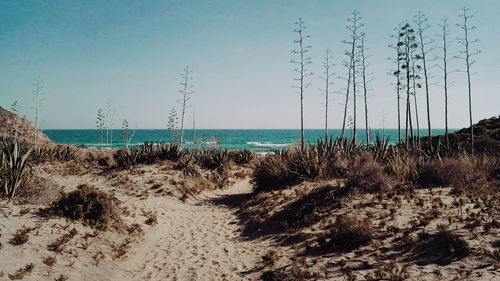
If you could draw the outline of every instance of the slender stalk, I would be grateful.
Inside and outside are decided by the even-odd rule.
[[[364,93],[364,100],[365,122],[365,134],[366,144],[370,146],[370,140],[368,116],[368,112],[367,93],[367,82],[368,84],[366,70],[367,66],[365,52],[366,49],[365,44],[365,33],[362,33],[361,38],[361,48],[362,70],[363,89]]]
[[[330,84],[332,84],[331,79],[333,75],[331,68],[333,67],[333,63],[332,65],[330,61],[332,57],[330,54],[330,49],[326,49],[324,53],[324,61],[322,65],[324,70],[323,72],[324,76],[319,79],[323,79],[325,83],[324,93],[323,93],[325,100],[325,128],[324,130],[325,140],[328,140],[328,119],[330,95]]]
[[[429,84],[429,75],[428,71],[426,55],[430,50],[427,50],[426,47],[429,44],[434,42],[434,40],[426,41],[426,36],[424,36],[424,31],[431,27],[427,23],[428,20],[421,11],[416,16],[415,22],[417,26],[417,33],[419,37],[420,57],[422,61],[425,88],[426,96],[427,116],[428,134],[428,140],[431,144],[432,136],[432,132],[430,112]]]
[[[442,33],[443,47],[442,45],[443,55],[442,59],[443,61],[443,66],[442,68],[443,72],[444,86],[443,84],[444,89],[444,93],[445,111],[444,109],[445,117],[445,135],[446,145],[449,146],[449,142],[448,119],[448,75],[447,66],[448,62],[447,55],[447,42],[448,30],[447,32],[448,22],[447,24],[448,19],[444,18],[441,26],[443,31]]]
[[[188,105],[189,104],[187,104],[190,99],[190,95],[192,95],[194,91],[191,91],[192,86],[188,82],[193,78],[189,77],[192,72],[189,67],[190,66],[186,66],[184,72],[181,76],[183,80],[180,84],[184,87],[183,88],[180,92],[181,92],[181,98],[179,102],[181,105],[182,110],[181,111],[181,123],[179,144],[181,149],[182,149],[184,136],[184,125],[186,109]]]
[[[301,142],[301,150],[303,151],[305,146],[304,131],[304,108],[303,104],[304,96],[304,91],[310,84],[305,82],[305,78],[313,74],[307,71],[306,66],[312,63],[311,58],[306,56],[306,54],[312,46],[305,45],[305,39],[311,37],[303,33],[306,28],[301,18],[299,18],[296,23],[297,28],[293,30],[298,34],[298,39],[294,41],[298,46],[298,50],[293,50],[291,54],[296,54],[299,56],[299,60],[291,60],[290,62],[299,66],[293,70],[298,73],[299,77],[294,79],[295,80],[299,81],[299,85],[294,87],[299,89],[300,107],[300,120]]]

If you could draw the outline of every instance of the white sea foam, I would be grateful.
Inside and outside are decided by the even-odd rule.
[[[289,144],[276,144],[269,142],[246,142],[247,144],[252,145],[256,147],[285,147],[291,145]]]

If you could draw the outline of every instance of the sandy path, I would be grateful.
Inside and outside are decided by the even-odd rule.
[[[242,181],[225,191],[220,191],[216,193],[206,194],[201,198],[185,203],[171,199],[161,198],[153,198],[143,201],[147,208],[158,211],[158,224],[151,229],[146,235],[145,240],[137,249],[133,249],[128,253],[129,258],[116,265],[121,268],[116,272],[113,279],[142,280],[253,280],[257,277],[253,272],[263,254],[270,245],[265,241],[253,240],[249,241],[242,238],[235,211],[230,205],[250,192],[250,186],[248,181]]]

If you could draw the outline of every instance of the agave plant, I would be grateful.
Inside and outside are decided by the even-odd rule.
[[[374,160],[378,161],[379,160],[383,160],[387,158],[390,146],[390,137],[383,137],[379,135],[377,135],[374,143],[371,144],[369,148],[373,153],[374,155]]]
[[[58,147],[52,149],[52,155],[53,159],[61,160],[63,161],[67,161],[74,160],[77,156],[77,155],[76,151],[69,146],[56,146]]]
[[[2,147],[2,153],[0,167],[0,184],[2,187],[2,193],[11,198],[15,197],[19,192],[29,176],[27,172],[28,163],[28,159],[31,152],[31,149],[25,152],[22,151],[22,146],[17,142],[8,142],[4,141]]]
[[[160,143],[157,147],[157,154],[160,159],[165,160],[177,161],[178,160],[183,156],[183,151],[180,146],[180,145],[176,144],[172,144]]]
[[[145,143],[141,144],[137,151],[138,153],[137,157],[138,157],[137,161],[141,163],[154,163],[156,160],[157,155],[154,143],[150,142],[143,142]]]
[[[230,153],[231,157],[236,164],[241,165],[249,164],[251,162],[255,159],[255,153],[247,149],[242,149],[244,150],[240,150],[234,151]]]
[[[229,154],[227,150],[217,149],[208,149],[201,151],[197,156],[197,160],[198,162],[203,168],[211,170],[219,169],[223,169],[227,163],[229,158]]]
[[[121,150],[117,151],[114,155],[114,158],[117,163],[117,166],[121,167],[126,168],[130,167],[138,163],[139,151],[136,149],[123,149],[125,150]]]
[[[198,177],[200,176],[200,172],[196,164],[196,160],[193,156],[192,154],[188,154],[184,155],[179,159],[174,167],[175,169],[180,171],[186,176]]]

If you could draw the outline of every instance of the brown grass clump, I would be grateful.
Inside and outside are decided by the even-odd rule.
[[[29,263],[31,264],[27,264],[25,267],[19,268],[16,272],[12,274],[8,274],[9,279],[14,280],[19,280],[23,279],[25,275],[30,275],[33,270],[35,266],[33,263]]]
[[[51,251],[61,253],[66,243],[68,243],[72,238],[78,234],[77,230],[74,228],[68,233],[63,235],[50,244],[48,246],[48,250]]]
[[[418,168],[419,158],[411,153],[405,150],[396,148],[396,149],[391,150],[391,152],[384,161],[387,173],[393,177],[398,184],[408,184],[414,183],[418,176]]]
[[[317,280],[321,277],[319,273],[310,271],[310,270],[295,266],[291,266],[293,267],[288,267],[268,270],[263,272],[260,277],[262,281],[294,281],[313,280]]]
[[[369,244],[372,239],[373,235],[372,222],[368,219],[361,220],[352,215],[342,215],[337,217],[336,221],[332,227],[332,229],[326,238],[329,240],[320,241],[320,246],[324,251],[333,252],[331,251],[349,252],[361,246]]]
[[[148,212],[144,214],[147,219],[145,222],[148,225],[156,225],[158,222],[157,215],[153,212]]]
[[[365,278],[367,280],[380,280],[401,281],[407,280],[410,276],[409,271],[409,264],[405,264],[399,265],[393,260],[378,267],[377,267],[376,271],[372,274],[368,274]]]
[[[288,164],[288,154],[275,154],[273,155],[269,155],[257,163],[253,175],[252,182],[255,186],[255,192],[259,192],[273,190],[296,184],[300,182],[299,176],[291,170]]]
[[[61,274],[61,275],[53,280],[58,281],[66,281],[70,279],[66,276]]]
[[[273,266],[279,260],[279,256],[278,255],[275,251],[271,250],[264,255],[263,255],[261,259],[264,265],[269,266]]]
[[[300,229],[315,224],[325,216],[329,216],[333,209],[339,208],[342,204],[341,200],[346,200],[351,194],[349,189],[336,186],[327,185],[323,187],[318,188],[304,195],[299,195],[299,199],[288,205],[281,211],[277,213],[274,217],[281,222],[282,226],[286,226],[285,229]]]
[[[449,264],[454,261],[462,259],[470,254],[470,249],[468,243],[461,237],[449,231],[443,229],[439,232],[432,235],[424,233],[420,235],[415,247],[414,252],[416,254],[414,258],[417,260],[417,264],[422,265],[433,263],[444,266]]]
[[[12,245],[17,246],[25,244],[29,239],[29,232],[30,232],[36,228],[34,228],[24,227],[24,228],[17,230],[10,242]]]
[[[346,186],[358,189],[365,192],[376,192],[385,191],[389,190],[391,186],[389,177],[385,174],[381,165],[374,161],[372,155],[366,152],[353,159],[350,169],[347,172],[347,179]]]
[[[59,216],[74,220],[81,220],[86,224],[101,230],[106,230],[111,223],[119,218],[115,204],[108,194],[88,185],[80,185],[77,190],[67,193],[62,193],[61,197],[56,201],[52,205],[49,209],[43,211],[46,215],[53,216],[51,215]]]
[[[57,262],[56,258],[51,256],[48,256],[43,259],[43,263],[50,267],[51,267],[57,263]]]
[[[489,185],[488,179],[493,168],[494,163],[490,160],[485,158],[474,158],[471,156],[463,156],[457,159],[447,158],[440,160],[432,160],[422,166],[419,178],[419,183],[425,186],[449,186],[453,187],[455,191],[461,192],[466,191],[477,191],[485,189],[488,189]]]

